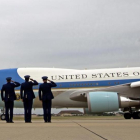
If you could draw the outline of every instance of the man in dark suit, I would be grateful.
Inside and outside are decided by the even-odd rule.
[[[20,92],[21,98],[23,102],[24,106],[24,115],[25,123],[31,123],[31,114],[33,102],[33,100],[35,97],[33,90],[33,86],[36,85],[38,85],[38,82],[35,80],[29,78],[31,77],[29,75],[25,75],[27,76],[24,76],[25,80],[25,82],[21,84],[21,87]],[[30,82],[29,79],[31,80]]]
[[[49,80],[47,76],[43,76],[45,77],[42,77],[44,83],[40,85],[39,90],[39,98],[42,102],[44,115],[44,121],[47,122],[51,123],[51,110],[52,100],[54,97],[51,91],[52,86],[53,87],[56,87],[57,86],[54,82]],[[47,83],[48,80],[50,83]]]
[[[2,101],[6,102],[5,103],[6,115],[6,122],[9,123],[14,123],[13,120],[13,114],[14,100],[16,100],[16,97],[14,89],[15,87],[19,87],[20,85],[20,83],[12,81],[11,79],[12,79],[11,77],[7,77],[6,80],[7,80],[7,84],[4,84],[1,90],[1,95]],[[10,111],[10,118],[9,115],[9,109]],[[4,97],[4,93],[5,91],[5,95]],[[11,83],[12,82],[14,83]]]

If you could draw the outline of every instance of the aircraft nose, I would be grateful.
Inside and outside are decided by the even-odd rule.
[[[18,69],[14,68],[12,69],[4,69],[0,70],[0,86],[1,88],[3,84],[6,83],[6,78],[8,77],[12,77],[12,80],[19,82],[23,82],[23,79],[18,75],[17,70]]]

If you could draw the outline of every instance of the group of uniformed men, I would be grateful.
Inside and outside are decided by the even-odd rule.
[[[29,75],[25,75],[27,76],[24,76],[25,80],[25,82],[21,84],[20,93],[21,98],[23,102],[24,108],[24,115],[25,123],[31,123],[31,114],[33,102],[33,100],[35,97],[33,90],[33,86],[36,85],[38,85],[38,82],[35,80],[31,79]],[[44,115],[44,122],[47,123],[51,123],[51,110],[52,100],[54,97],[51,91],[51,88],[58,86],[54,82],[49,80],[47,76],[43,76],[42,78],[43,80],[43,84],[40,84],[39,89],[39,98],[42,103]],[[1,91],[1,95],[2,101],[6,102],[5,103],[6,115],[6,122],[9,123],[14,123],[13,120],[13,114],[14,100],[16,100],[16,96],[14,88],[20,86],[20,83],[18,82],[12,81],[12,78],[10,77],[6,77],[7,83],[3,85]],[[10,114],[9,116],[9,112],[10,110]],[[49,83],[47,82],[48,80],[49,82]],[[5,96],[4,94],[5,92]]]

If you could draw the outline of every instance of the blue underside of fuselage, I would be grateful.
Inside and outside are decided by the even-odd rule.
[[[118,85],[123,84],[129,83],[137,81],[140,81],[140,79],[127,79],[123,80],[123,79],[121,80],[104,80],[100,81],[102,80],[98,81],[87,81],[71,82],[60,82],[55,84],[57,84],[57,88],[56,86],[55,89],[66,88],[83,88],[81,87],[85,88],[94,87],[92,88],[97,87],[105,87]],[[2,86],[2,85],[6,83],[6,77],[12,77],[13,80],[19,82],[19,83],[23,83],[24,81],[24,79],[23,79],[19,76],[17,72],[17,68],[13,68],[15,69],[6,69],[0,70],[0,90]],[[38,89],[39,86],[35,86],[34,89]],[[17,88],[15,89],[18,90],[21,88],[19,87]]]

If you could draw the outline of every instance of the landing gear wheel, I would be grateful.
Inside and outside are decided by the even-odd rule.
[[[137,119],[137,113],[135,112],[133,112],[132,117],[133,119]]]
[[[130,113],[125,113],[124,116],[125,119],[131,119],[131,117],[132,117]]]
[[[140,119],[140,112],[134,112],[132,115],[133,119]]]
[[[4,114],[1,115],[1,120],[6,120],[6,115]]]
[[[137,112],[137,116],[139,120],[140,118],[140,112]]]

